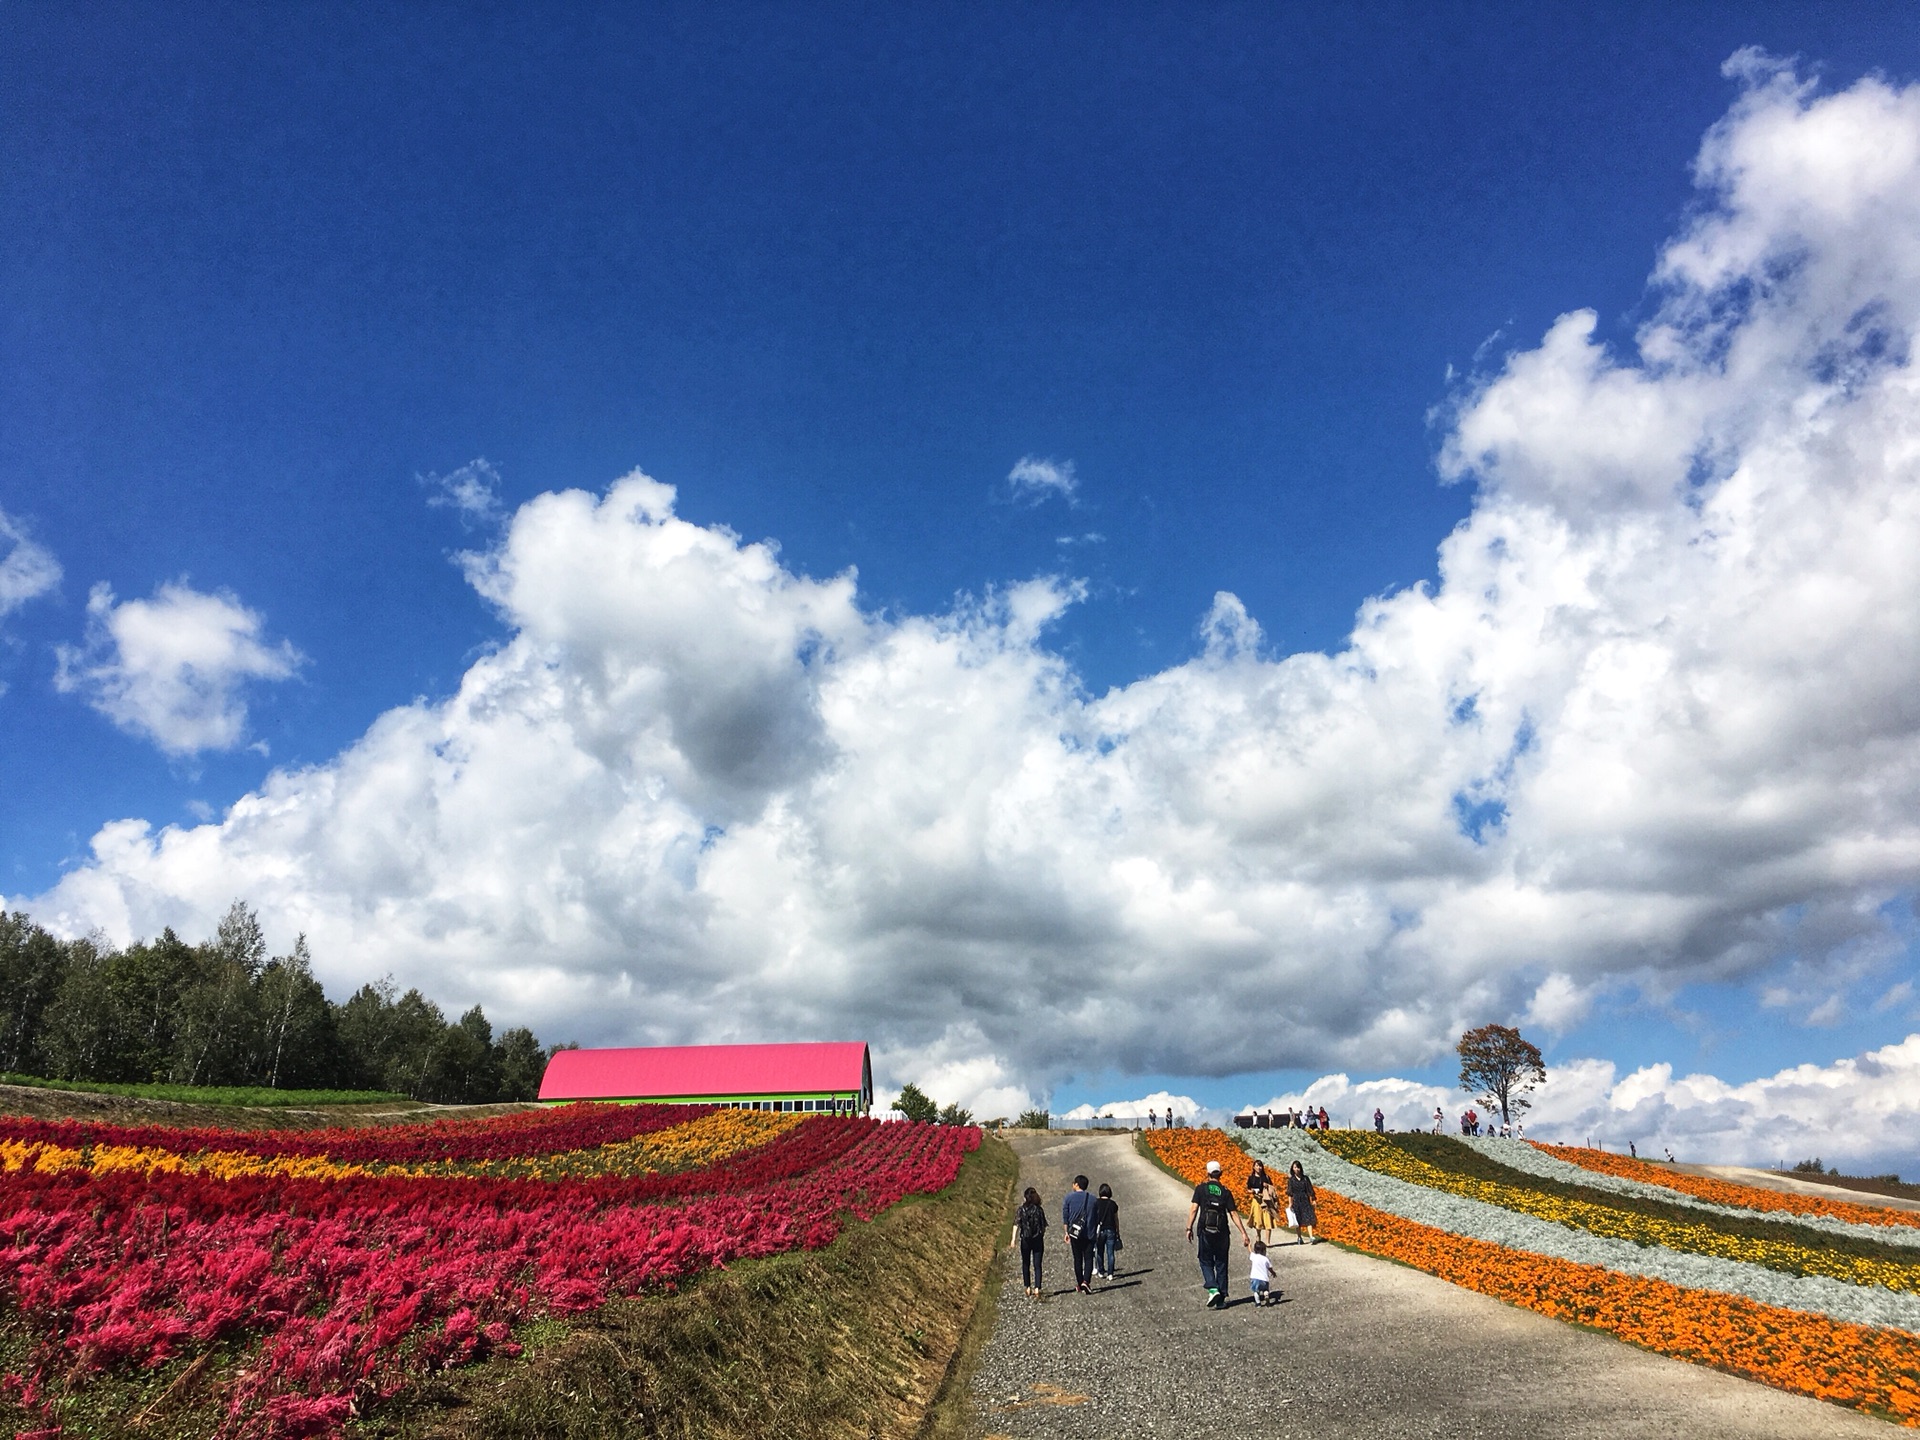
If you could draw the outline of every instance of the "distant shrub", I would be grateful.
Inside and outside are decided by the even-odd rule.
[[[1050,1128],[1050,1113],[1044,1109],[1029,1109],[1022,1112],[1015,1124],[1020,1128],[1037,1129],[1044,1130]]]

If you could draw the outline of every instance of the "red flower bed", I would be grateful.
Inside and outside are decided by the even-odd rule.
[[[621,1141],[677,1125],[706,1112],[711,1107],[580,1103],[489,1118],[391,1127],[344,1128],[306,1131],[233,1131],[209,1128],[126,1127],[81,1121],[50,1121],[19,1117],[0,1117],[0,1141],[38,1142],[72,1148],[99,1146],[155,1147],[177,1151],[224,1151],[266,1156],[325,1156],[344,1163],[398,1163],[462,1162],[557,1153]]]
[[[109,1366],[150,1366],[221,1342],[260,1341],[227,1394],[232,1434],[301,1435],[333,1431],[344,1418],[403,1385],[407,1374],[513,1350],[510,1325],[532,1314],[581,1312],[616,1296],[668,1288],[716,1265],[830,1243],[847,1217],[869,1218],[905,1195],[943,1189],[980,1138],[977,1130],[822,1117],[706,1171],[557,1181],[371,1177],[323,1180],[19,1173],[0,1182],[0,1287],[42,1338],[29,1373],[7,1381],[30,1405],[44,1401],[47,1385]],[[622,1124],[642,1118],[622,1108]]]

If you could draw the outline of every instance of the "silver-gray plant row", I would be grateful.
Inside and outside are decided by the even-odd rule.
[[[1750,1263],[1692,1254],[1607,1237],[1400,1180],[1350,1164],[1318,1145],[1306,1131],[1255,1131],[1245,1139],[1249,1152],[1281,1170],[1299,1158],[1316,1185],[1400,1218],[1511,1249],[1665,1281],[1682,1287],[1741,1296],[1769,1305],[1823,1315],[1842,1321],[1920,1333],[1920,1298],[1875,1286],[1852,1285],[1826,1276],[1793,1276]]]
[[[1538,1177],[1585,1186],[1627,1196],[1649,1198],[1715,1214],[1751,1218],[1755,1211],[1708,1201],[1656,1184],[1593,1171],[1551,1155],[1529,1142],[1487,1137],[1459,1137],[1494,1161]],[[1899,1223],[1883,1225],[1846,1221],[1828,1216],[1771,1212],[1768,1217],[1815,1229],[1920,1250],[1920,1227]]]

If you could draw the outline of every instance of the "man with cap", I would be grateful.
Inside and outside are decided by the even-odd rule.
[[[1218,1161],[1209,1161],[1206,1167],[1207,1179],[1194,1188],[1187,1229],[1187,1240],[1197,1242],[1199,1264],[1206,1289],[1208,1308],[1225,1308],[1228,1288],[1229,1218],[1239,1228],[1244,1246],[1250,1247],[1251,1243],[1232,1196],[1220,1179],[1222,1167]]]

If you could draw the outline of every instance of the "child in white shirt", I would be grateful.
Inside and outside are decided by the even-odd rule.
[[[1271,1272],[1271,1263],[1265,1243],[1257,1241],[1253,1244],[1250,1262],[1250,1286],[1256,1306],[1264,1306],[1269,1303]]]

